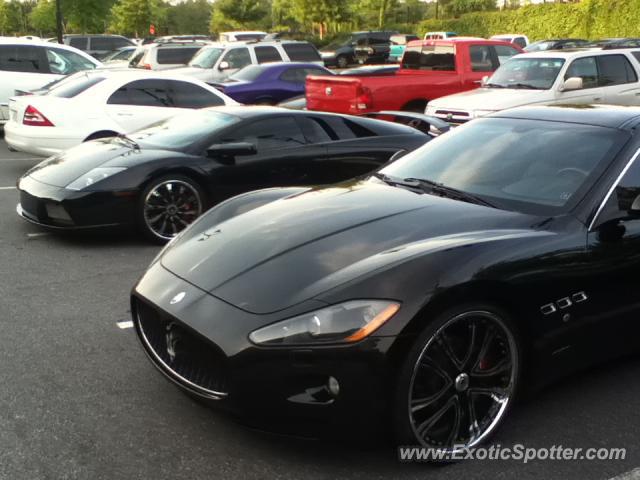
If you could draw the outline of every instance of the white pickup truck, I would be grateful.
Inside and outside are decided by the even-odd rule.
[[[583,49],[539,52],[516,55],[499,67],[490,78],[485,78],[478,89],[439,98],[428,103],[425,113],[445,120],[455,125],[502,110],[525,105],[578,104],[640,105],[640,49],[601,50],[597,49]]]

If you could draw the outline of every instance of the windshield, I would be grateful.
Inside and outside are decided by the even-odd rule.
[[[343,36],[335,39],[331,41],[331,42],[321,49],[323,51],[327,51],[334,50],[343,46],[346,45],[350,44],[352,41],[352,37],[347,36]]]
[[[222,129],[240,121],[239,117],[212,111],[202,110],[179,115],[163,121],[129,135],[131,139],[148,148],[159,148],[172,150],[186,147]]]
[[[251,82],[257,79],[269,66],[263,65],[248,65],[240,70],[234,74],[230,76],[230,79],[234,80]]]
[[[220,57],[224,50],[220,48],[203,48],[190,60],[189,66],[194,67],[207,69],[212,68]]]
[[[552,87],[565,61],[564,59],[558,58],[528,58],[513,58],[499,67],[486,84],[487,87],[520,88],[547,90]]]
[[[550,49],[554,46],[556,42],[554,41],[540,41],[531,44],[523,49],[527,52],[529,52],[544,51]]]
[[[533,120],[486,118],[478,119],[437,138],[386,167],[380,172],[394,179],[418,178],[431,181],[484,198],[492,204],[506,209],[541,214],[553,214],[569,208],[580,200],[606,167],[613,156],[628,139],[628,133],[613,129],[585,125]]]

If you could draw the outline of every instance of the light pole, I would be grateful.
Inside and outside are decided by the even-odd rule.
[[[62,0],[55,0],[56,6],[56,34],[58,43],[63,44],[63,29],[62,14],[62,10],[61,6]]]

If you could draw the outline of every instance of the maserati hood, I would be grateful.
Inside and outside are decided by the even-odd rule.
[[[281,310],[314,297],[329,289],[365,273],[367,261],[375,257],[376,268],[401,247],[419,242],[438,241],[453,235],[490,230],[510,230],[514,228],[525,228],[533,223],[532,217],[387,186],[363,182],[354,184],[309,191],[273,202],[217,224],[206,225],[206,217],[198,223],[198,235],[187,235],[173,243],[161,258],[163,267],[190,283],[233,305],[253,313],[269,313]]]
[[[436,109],[453,110],[459,110],[468,112],[477,110],[488,111],[498,111],[525,105],[540,104],[551,102],[554,96],[550,90],[508,89],[496,88],[480,88],[444,97],[431,101],[428,108],[428,113],[434,113]]]

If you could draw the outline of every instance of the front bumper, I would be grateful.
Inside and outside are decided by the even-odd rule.
[[[18,186],[20,197],[20,202],[17,206],[17,213],[24,219],[41,227],[64,230],[90,229],[126,225],[132,225],[135,221],[134,207],[137,196],[135,192],[81,191],[70,190],[45,184],[27,176],[20,179]]]
[[[12,121],[8,121],[4,126],[5,136],[5,140],[9,146],[15,150],[38,156],[48,157],[82,143],[82,138],[71,137],[55,131],[55,127],[36,127],[20,125]]]
[[[157,262],[146,273],[132,292],[132,313],[136,331],[146,353],[155,367],[184,391],[209,399],[221,407],[237,414],[245,421],[256,426],[289,433],[321,433],[347,429],[379,431],[388,408],[395,370],[387,355],[396,337],[370,337],[354,345],[313,347],[258,347],[249,342],[248,335],[255,328],[285,318],[289,314],[255,315],[241,310],[199,289],[174,275]],[[331,377],[339,383],[339,394],[331,393],[327,384]]]

